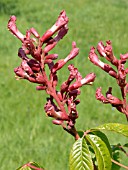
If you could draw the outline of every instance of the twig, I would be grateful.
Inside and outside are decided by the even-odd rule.
[[[126,166],[112,159],[111,160],[112,162],[117,165],[124,168],[124,169],[128,170],[128,166]]]

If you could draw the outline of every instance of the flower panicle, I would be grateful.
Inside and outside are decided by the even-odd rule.
[[[93,46],[90,50],[89,57],[89,59],[92,63],[100,68],[114,78],[115,78],[118,85],[120,89],[122,97],[122,100],[112,95],[112,88],[108,88],[110,89],[106,92],[106,98],[101,92],[101,87],[96,90],[96,99],[101,101],[102,103],[107,104],[109,103],[119,111],[125,114],[128,121],[128,104],[126,98],[128,92],[127,89],[127,81],[126,76],[128,73],[128,68],[125,68],[125,64],[128,58],[128,53],[124,54],[120,54],[120,59],[116,58],[113,52],[112,44],[110,40],[106,41],[106,45],[104,45],[102,41],[99,42],[96,49],[100,56],[105,58],[109,64],[105,63],[99,59],[98,54],[96,54],[95,49]],[[117,68],[114,68],[115,67]]]
[[[76,119],[78,118],[78,112],[76,107],[80,102],[80,100],[76,98],[81,94],[80,88],[84,85],[92,84],[94,81],[96,76],[93,72],[89,74],[83,78],[77,68],[75,68],[73,64],[68,65],[69,75],[67,80],[62,83],[58,91],[58,83],[59,79],[57,74],[60,69],[64,67],[66,63],[78,56],[79,52],[79,48],[77,46],[75,41],[72,42],[72,48],[70,52],[66,57],[62,59],[57,59],[60,57],[55,53],[51,53],[51,51],[58,43],[68,32],[68,18],[65,11],[63,9],[54,25],[50,28],[41,36],[39,34],[35,28],[31,28],[27,30],[24,36],[18,29],[16,25],[16,16],[11,16],[8,24],[8,28],[14,36],[15,35],[22,42],[22,46],[23,47],[19,48],[18,55],[21,60],[21,64],[14,69],[17,79],[24,79],[29,81],[29,82],[37,84],[36,89],[40,91],[42,90],[46,92],[49,96],[45,105],[44,108],[46,115],[53,118],[53,124],[60,125],[75,137],[76,133],[75,128]],[[46,66],[48,66],[48,70],[46,72]]]

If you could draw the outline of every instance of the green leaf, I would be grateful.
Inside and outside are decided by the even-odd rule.
[[[125,145],[123,146],[128,148],[128,143],[125,143],[127,144],[123,144]]]
[[[113,131],[121,134],[127,137],[128,137],[128,125],[116,123],[107,123],[109,124],[104,124],[95,128],[95,129],[104,130]]]
[[[92,133],[97,136],[101,138],[102,140],[106,145],[110,153],[111,156],[112,154],[112,150],[108,139],[106,135],[102,132],[98,130],[94,131]]]
[[[93,170],[93,163],[91,158],[91,154],[90,152],[87,144],[85,138],[79,138],[73,145],[72,150],[71,148],[70,156],[69,160],[70,170]]]
[[[85,137],[91,145],[95,153],[97,162],[98,170],[111,170],[111,158],[110,153],[106,145],[102,140],[101,138],[93,134],[87,134]]]
[[[18,170],[36,170],[38,167],[38,170],[45,170],[43,169],[42,169],[40,165],[34,162],[30,162],[26,164],[17,169]]]

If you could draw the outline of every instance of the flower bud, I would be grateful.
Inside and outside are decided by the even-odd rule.
[[[102,42],[103,41],[100,41],[97,46],[97,50],[100,55],[104,57],[106,57],[105,51],[105,47]]]
[[[52,123],[56,125],[61,125],[63,122],[63,120],[59,120],[55,119],[57,120],[52,120]]]
[[[30,67],[34,73],[38,73],[40,70],[40,64],[34,59],[29,59],[27,63]]]
[[[52,69],[52,73],[54,73],[60,69],[65,65],[64,59],[60,59],[57,63],[56,62]]]
[[[71,91],[77,89],[86,84],[92,84],[92,82],[94,82],[96,75],[93,73],[88,74],[85,78],[84,78],[79,81],[77,81],[71,85],[69,87],[69,91]]]
[[[44,42],[48,39],[56,32],[62,27],[65,25],[67,25],[68,21],[68,19],[64,10],[60,13],[60,14],[56,22],[50,29],[46,31],[44,35],[42,36],[40,40],[42,41],[40,42]]]
[[[81,84],[83,85],[88,84],[92,84],[94,81],[96,77],[97,76],[93,73],[89,73],[91,74],[88,74],[85,78],[81,80]]]
[[[91,47],[89,55],[89,60],[95,65],[103,69],[104,67],[104,63],[101,61],[99,59],[96,53],[95,52],[95,48],[93,47]]]
[[[18,55],[21,59],[28,60],[28,58],[23,49],[24,48],[19,48],[18,53]]]
[[[40,85],[38,86],[36,86],[36,90],[46,90],[46,86]]]
[[[26,80],[29,76],[23,69],[22,67],[18,67],[14,69],[15,74],[20,77],[22,78],[26,78]]]
[[[122,62],[125,62],[128,58],[128,53],[124,54],[120,54],[120,58]]]
[[[36,76],[36,82],[40,84],[45,84],[45,80],[42,74],[41,73],[37,73]]]
[[[32,70],[28,64],[26,60],[22,60],[22,61],[21,65],[23,69],[27,74],[31,76],[32,75],[34,74]]]
[[[70,85],[68,89],[70,90],[68,91],[72,91],[81,87],[82,85],[81,81],[78,81],[76,82],[71,85]]]
[[[24,38],[24,35],[17,29],[16,24],[16,16],[12,15],[14,16],[11,16],[9,22],[8,21],[8,26],[7,26],[10,32],[19,39],[23,42]]]
[[[44,49],[44,52],[47,53],[55,47],[57,43],[56,41],[53,41],[49,43],[48,42]]]
[[[105,98],[101,92],[101,91],[102,90],[100,86],[99,89],[98,87],[96,91],[96,95],[95,95],[97,100],[98,100],[106,104],[109,103],[107,99]]]
[[[79,48],[76,48],[76,43],[74,41],[72,44],[72,49],[70,53],[64,60],[64,62],[69,62],[67,61],[71,60],[77,56],[79,52]]]
[[[40,36],[36,30],[34,29],[36,28],[31,28],[30,31],[36,38],[40,38]]]
[[[58,54],[50,54],[46,56],[45,55],[45,59],[49,59],[54,60],[58,58]]]

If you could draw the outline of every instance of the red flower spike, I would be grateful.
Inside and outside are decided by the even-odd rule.
[[[23,42],[24,39],[24,35],[20,32],[16,26],[16,16],[12,15],[14,16],[11,16],[9,22],[8,21],[8,26],[7,26],[10,32],[19,39]]]
[[[61,125],[63,128],[65,130],[72,135],[78,140],[79,136],[75,128],[75,122],[78,117],[78,113],[75,106],[81,102],[76,98],[81,92],[79,87],[85,84],[88,84],[94,81],[95,75],[92,73],[83,78],[76,68],[72,65],[68,65],[69,75],[67,81],[63,82],[59,91],[56,88],[58,81],[57,71],[63,67],[68,61],[74,59],[79,53],[79,48],[77,48],[75,42],[72,43],[72,48],[68,56],[64,59],[60,59],[54,64],[53,60],[55,60],[58,58],[58,54],[49,54],[49,51],[51,51],[63,37],[67,34],[68,30],[68,18],[66,15],[65,11],[62,11],[59,16],[55,24],[49,29],[45,32],[41,38],[37,31],[33,28],[28,29],[25,36],[20,33],[16,26],[16,17],[14,16],[11,17],[8,23],[8,28],[16,37],[22,41],[22,48],[19,49],[18,55],[22,60],[21,66],[14,69],[15,74],[21,78],[26,79],[32,83],[38,84],[36,87],[37,90],[45,90],[50,97],[47,99],[47,103],[44,107],[45,113],[46,111],[47,116],[54,118],[53,123],[57,125]],[[49,71],[48,73],[45,68],[46,64],[47,64]],[[73,80],[76,83],[71,84]],[[100,68],[102,64],[100,62]],[[27,56],[30,55],[30,58]],[[104,62],[103,65],[104,67]]]

